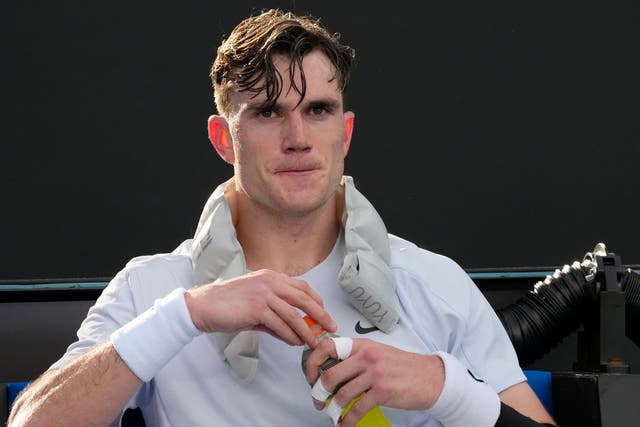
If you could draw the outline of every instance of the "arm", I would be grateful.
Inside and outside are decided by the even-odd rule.
[[[15,402],[8,421],[8,426],[42,426],[65,425],[108,425],[120,415],[127,402],[134,394],[142,383],[132,372],[118,355],[111,343],[107,341],[75,360],[67,366],[46,372],[23,392]]]
[[[266,331],[290,344],[297,345],[305,343],[315,347],[315,338],[300,316],[298,309],[317,317],[327,330],[335,330],[335,324],[322,306],[322,300],[306,283],[271,271],[263,270],[224,282],[202,286],[183,293],[175,292],[156,302],[154,306],[115,331],[107,342],[96,347],[64,367],[49,371],[31,385],[17,401],[10,418],[10,426],[36,425],[107,425],[116,418],[142,383],[141,378],[148,380],[191,340],[192,329],[207,332],[226,332],[252,329]],[[121,348],[134,358],[120,357]],[[147,357],[151,360],[140,360],[140,356]],[[124,360],[134,360],[133,364]]]
[[[505,404],[522,414],[538,422],[555,425],[555,422],[549,414],[527,382],[522,382],[506,389],[499,393],[500,400]]]
[[[322,341],[307,361],[307,381],[312,384],[319,379],[326,390],[334,390],[338,384],[344,383],[333,398],[341,407],[345,407],[349,402],[362,393],[367,392],[352,408],[342,422],[340,427],[352,427],[367,412],[376,405],[411,410],[433,410],[445,386],[445,366],[441,358],[435,355],[422,355],[405,351],[366,339],[354,339],[352,352],[350,357],[328,370],[320,377],[319,367],[328,357],[337,358],[334,344],[329,340]],[[498,395],[500,401],[518,412],[517,416],[530,418],[538,423],[555,424],[529,385],[525,382],[514,385]],[[484,404],[474,387],[485,387],[477,389],[482,394],[488,396],[492,404],[499,405],[495,392],[487,385],[472,379],[467,387],[458,388],[454,397],[457,402],[469,402],[449,406],[464,406],[467,410],[470,402],[476,403],[481,410]],[[324,407],[324,402],[315,402],[317,410]],[[469,378],[465,368],[460,364],[464,376]]]

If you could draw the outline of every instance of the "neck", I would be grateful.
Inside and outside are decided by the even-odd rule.
[[[248,202],[236,193],[235,197],[226,197],[235,212],[234,219],[238,239],[243,249],[248,269],[255,271],[261,269],[269,269],[293,276],[301,275],[323,261],[330,253],[337,239],[340,228],[337,212],[341,212],[343,195],[340,191],[323,206],[312,213],[298,216],[291,215],[285,216],[281,213],[252,208],[244,210],[242,205]]]

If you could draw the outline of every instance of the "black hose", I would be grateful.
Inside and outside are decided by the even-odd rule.
[[[626,334],[639,348],[640,346],[640,274],[630,269],[627,269],[621,280],[621,288],[625,293],[625,322]]]
[[[534,288],[514,303],[502,309],[496,311],[512,342],[517,353],[520,365],[525,365],[538,359],[555,347],[567,336],[579,328],[583,312],[587,306],[597,298],[596,292],[588,284],[587,276],[590,270],[576,262],[571,266],[565,265],[562,270],[556,270],[552,276],[548,276],[545,280],[536,284]],[[637,286],[638,294],[640,299],[640,282]]]

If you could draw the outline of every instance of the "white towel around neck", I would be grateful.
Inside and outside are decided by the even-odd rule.
[[[374,325],[384,332],[390,333],[397,324],[399,318],[396,306],[395,283],[388,265],[390,256],[389,242],[386,227],[372,204],[355,188],[352,177],[344,176],[342,182],[345,187],[345,203],[341,223],[347,252],[339,276],[340,284],[353,306]],[[229,185],[235,185],[233,178],[216,188],[205,205],[191,246],[186,249],[192,260],[196,286],[212,283],[216,283],[242,275],[247,272],[245,258],[234,228],[231,209],[225,197],[225,190],[235,191]],[[209,334],[220,354],[240,379],[250,381],[255,376],[259,358],[257,331],[242,331],[234,333],[213,333]]]

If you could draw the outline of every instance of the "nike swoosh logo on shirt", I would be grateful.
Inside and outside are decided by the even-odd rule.
[[[373,332],[379,330],[379,328],[375,326],[369,327],[363,327],[360,325],[360,321],[358,321],[355,326],[355,331],[359,334],[365,334]]]
[[[485,381],[477,377],[468,369],[467,370],[467,371],[472,378],[476,381],[478,382],[485,383]]]

